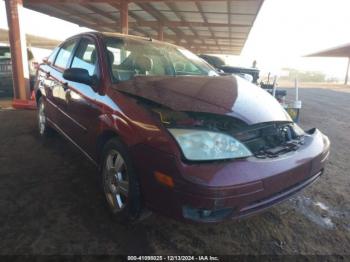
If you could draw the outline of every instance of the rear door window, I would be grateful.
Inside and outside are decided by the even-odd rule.
[[[68,41],[62,45],[56,58],[54,65],[62,69],[66,69],[68,66],[68,62],[71,55],[73,51],[76,44],[76,40],[70,40]]]

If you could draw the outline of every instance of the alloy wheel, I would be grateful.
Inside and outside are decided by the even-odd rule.
[[[115,150],[111,150],[108,154],[105,162],[104,181],[104,189],[107,200],[113,212],[118,212],[124,209],[126,205],[128,197],[129,191],[129,182],[126,165],[124,160],[121,154]]]
[[[42,102],[39,104],[38,119],[39,132],[42,136],[45,132],[46,126],[46,122],[45,109],[44,104]]]

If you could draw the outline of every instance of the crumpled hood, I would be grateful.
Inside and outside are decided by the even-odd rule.
[[[136,77],[132,80],[116,84],[114,88],[125,93],[144,98],[170,108],[176,111],[181,111],[204,112],[223,115],[229,115],[240,119],[248,124],[254,124],[273,121],[292,121],[290,117],[277,101],[272,96],[262,89],[236,76],[218,77],[196,76],[157,77],[149,76]]]

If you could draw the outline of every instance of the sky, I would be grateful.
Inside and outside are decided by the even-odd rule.
[[[278,71],[284,67],[292,67],[305,70],[317,70],[325,72],[328,75],[344,78],[347,63],[347,59],[341,58],[302,58],[302,56],[318,51],[343,44],[350,43],[350,0],[265,0],[241,55],[240,61],[248,66],[256,59],[259,67],[265,70]]]
[[[304,55],[350,42],[350,0],[265,0],[242,52],[241,56],[224,56],[227,63],[239,66],[251,66],[253,60],[257,60],[258,67],[265,73],[281,74],[281,68],[290,67],[302,70],[322,71],[328,76],[343,79],[346,71],[347,58],[303,58]],[[72,35],[89,30],[71,23],[25,9],[24,14],[24,29],[26,33],[62,40]],[[7,28],[5,4],[0,0],[0,28]],[[41,56],[48,54],[41,50],[33,49],[34,55]]]

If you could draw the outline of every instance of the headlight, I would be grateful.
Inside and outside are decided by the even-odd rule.
[[[294,123],[293,124],[293,129],[296,135],[299,136],[304,135],[305,133],[305,132],[298,124]]]
[[[173,135],[180,146],[186,159],[191,160],[215,160],[224,159],[241,158],[251,156],[252,154],[244,145],[232,137],[228,135],[216,132],[203,131],[199,130],[183,129],[169,129],[170,133]]]

